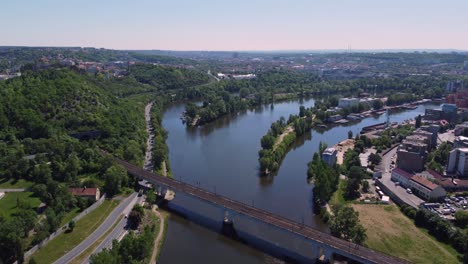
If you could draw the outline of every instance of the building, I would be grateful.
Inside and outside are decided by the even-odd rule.
[[[443,104],[442,104],[441,108],[444,113],[451,114],[456,114],[458,109],[457,110],[457,105],[455,104],[451,104],[445,103]]]
[[[437,145],[437,132],[435,133],[419,128],[413,132],[413,136],[414,135],[425,138],[427,143],[428,143],[428,149],[432,149],[436,147]]]
[[[468,148],[457,148],[450,151],[447,168],[447,172],[452,173],[456,173],[460,178],[468,177]]]
[[[402,144],[398,147],[397,154],[397,159],[396,166],[401,169],[408,171],[421,172],[424,168],[427,155],[427,144],[418,139],[416,142],[416,137],[412,138],[403,140]]]
[[[79,188],[69,188],[69,191],[75,196],[87,198],[93,201],[95,201],[99,200],[100,196],[100,192],[99,188],[90,188],[83,187]]]
[[[411,178],[413,177],[413,174],[407,172],[399,168],[396,168],[392,170],[391,179],[392,181],[401,183],[400,184],[400,186],[407,187],[411,186],[410,185],[409,183]]]
[[[322,159],[330,166],[334,165],[336,162],[336,160],[337,152],[335,148],[327,148],[322,154]]]
[[[411,178],[410,183],[411,188],[415,193],[423,198],[428,201],[434,201],[439,200],[445,197],[446,195],[446,191],[439,185],[419,175],[416,175]]]
[[[457,136],[463,135],[465,129],[468,129],[468,122],[465,122],[461,124],[457,124],[454,130],[454,135]]]
[[[454,149],[459,148],[468,148],[468,137],[460,136],[458,136],[456,137],[455,138],[453,147]]]
[[[328,122],[332,123],[342,119],[344,118],[340,115],[333,115],[327,118],[327,122]]]
[[[455,179],[451,177],[444,177],[435,171],[431,170],[428,170],[428,172],[432,179],[433,179],[441,186],[447,191],[450,192],[468,191],[468,179]]]
[[[338,107],[342,108],[346,108],[356,106],[359,104],[359,99],[357,98],[340,98],[338,103]]]

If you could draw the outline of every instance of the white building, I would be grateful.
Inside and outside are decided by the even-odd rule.
[[[355,106],[359,104],[359,99],[357,98],[340,98],[339,100],[338,107],[343,108],[351,107]]]
[[[327,164],[331,166],[336,163],[336,158],[337,152],[335,148],[327,148],[322,154],[322,158]]]
[[[448,162],[447,171],[450,172],[456,172],[459,176],[463,177],[468,176],[468,148],[458,148],[451,151],[450,152]]]
[[[413,174],[407,172],[402,169],[398,168],[394,168],[391,175],[391,180],[400,183],[400,186],[406,187],[410,187],[410,180],[413,176]]]
[[[446,195],[446,191],[439,185],[434,183],[423,177],[421,176],[417,175],[412,177],[410,182],[411,186],[411,189],[417,194],[423,198],[428,201],[433,201],[441,199],[445,197]]]

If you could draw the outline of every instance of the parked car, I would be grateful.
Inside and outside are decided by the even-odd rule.
[[[406,191],[407,193],[412,194],[412,190],[409,188],[407,188]]]

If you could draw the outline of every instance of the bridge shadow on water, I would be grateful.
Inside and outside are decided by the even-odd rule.
[[[214,214],[207,213],[207,210],[194,206],[188,199],[198,199],[183,195],[175,195],[177,196],[186,196],[182,199],[175,199],[171,201],[167,201],[159,197],[158,202],[159,207],[169,212],[177,215],[189,221],[214,231],[240,243],[250,246],[288,263],[326,263],[312,257],[312,245],[307,253],[307,245],[303,245],[298,252],[282,245],[288,245],[297,244],[293,239],[301,240],[300,238],[296,238],[286,235],[287,230],[281,230],[271,225],[257,221],[250,220],[246,221],[247,216],[237,214],[225,222],[225,212],[223,208],[216,208]],[[271,230],[271,233],[285,233],[284,237],[273,242],[264,237],[257,235],[252,230]],[[267,236],[270,235],[263,232],[258,232]],[[335,256],[335,260],[340,259],[340,256]],[[247,224],[250,230],[244,228]],[[307,241],[300,241],[304,244],[307,244]]]

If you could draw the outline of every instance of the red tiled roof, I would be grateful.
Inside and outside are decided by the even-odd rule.
[[[411,179],[413,176],[413,174],[407,172],[402,169],[398,168],[394,168],[396,169],[393,169],[392,174],[393,172],[397,173],[402,176],[408,179]]]
[[[80,196],[92,196],[96,195],[97,191],[97,188],[69,188],[69,190],[73,195]]]
[[[447,180],[440,181],[440,184],[444,187],[450,187],[454,188],[459,187],[468,187],[468,180],[454,179],[454,181],[458,184],[454,184],[452,180],[451,179],[447,179]]]
[[[411,178],[411,180],[431,190],[437,189],[436,188],[440,186],[436,184],[421,176],[417,175]]]
[[[443,178],[444,177],[437,172],[433,170],[429,169],[426,171],[433,176],[436,180],[442,180]]]

